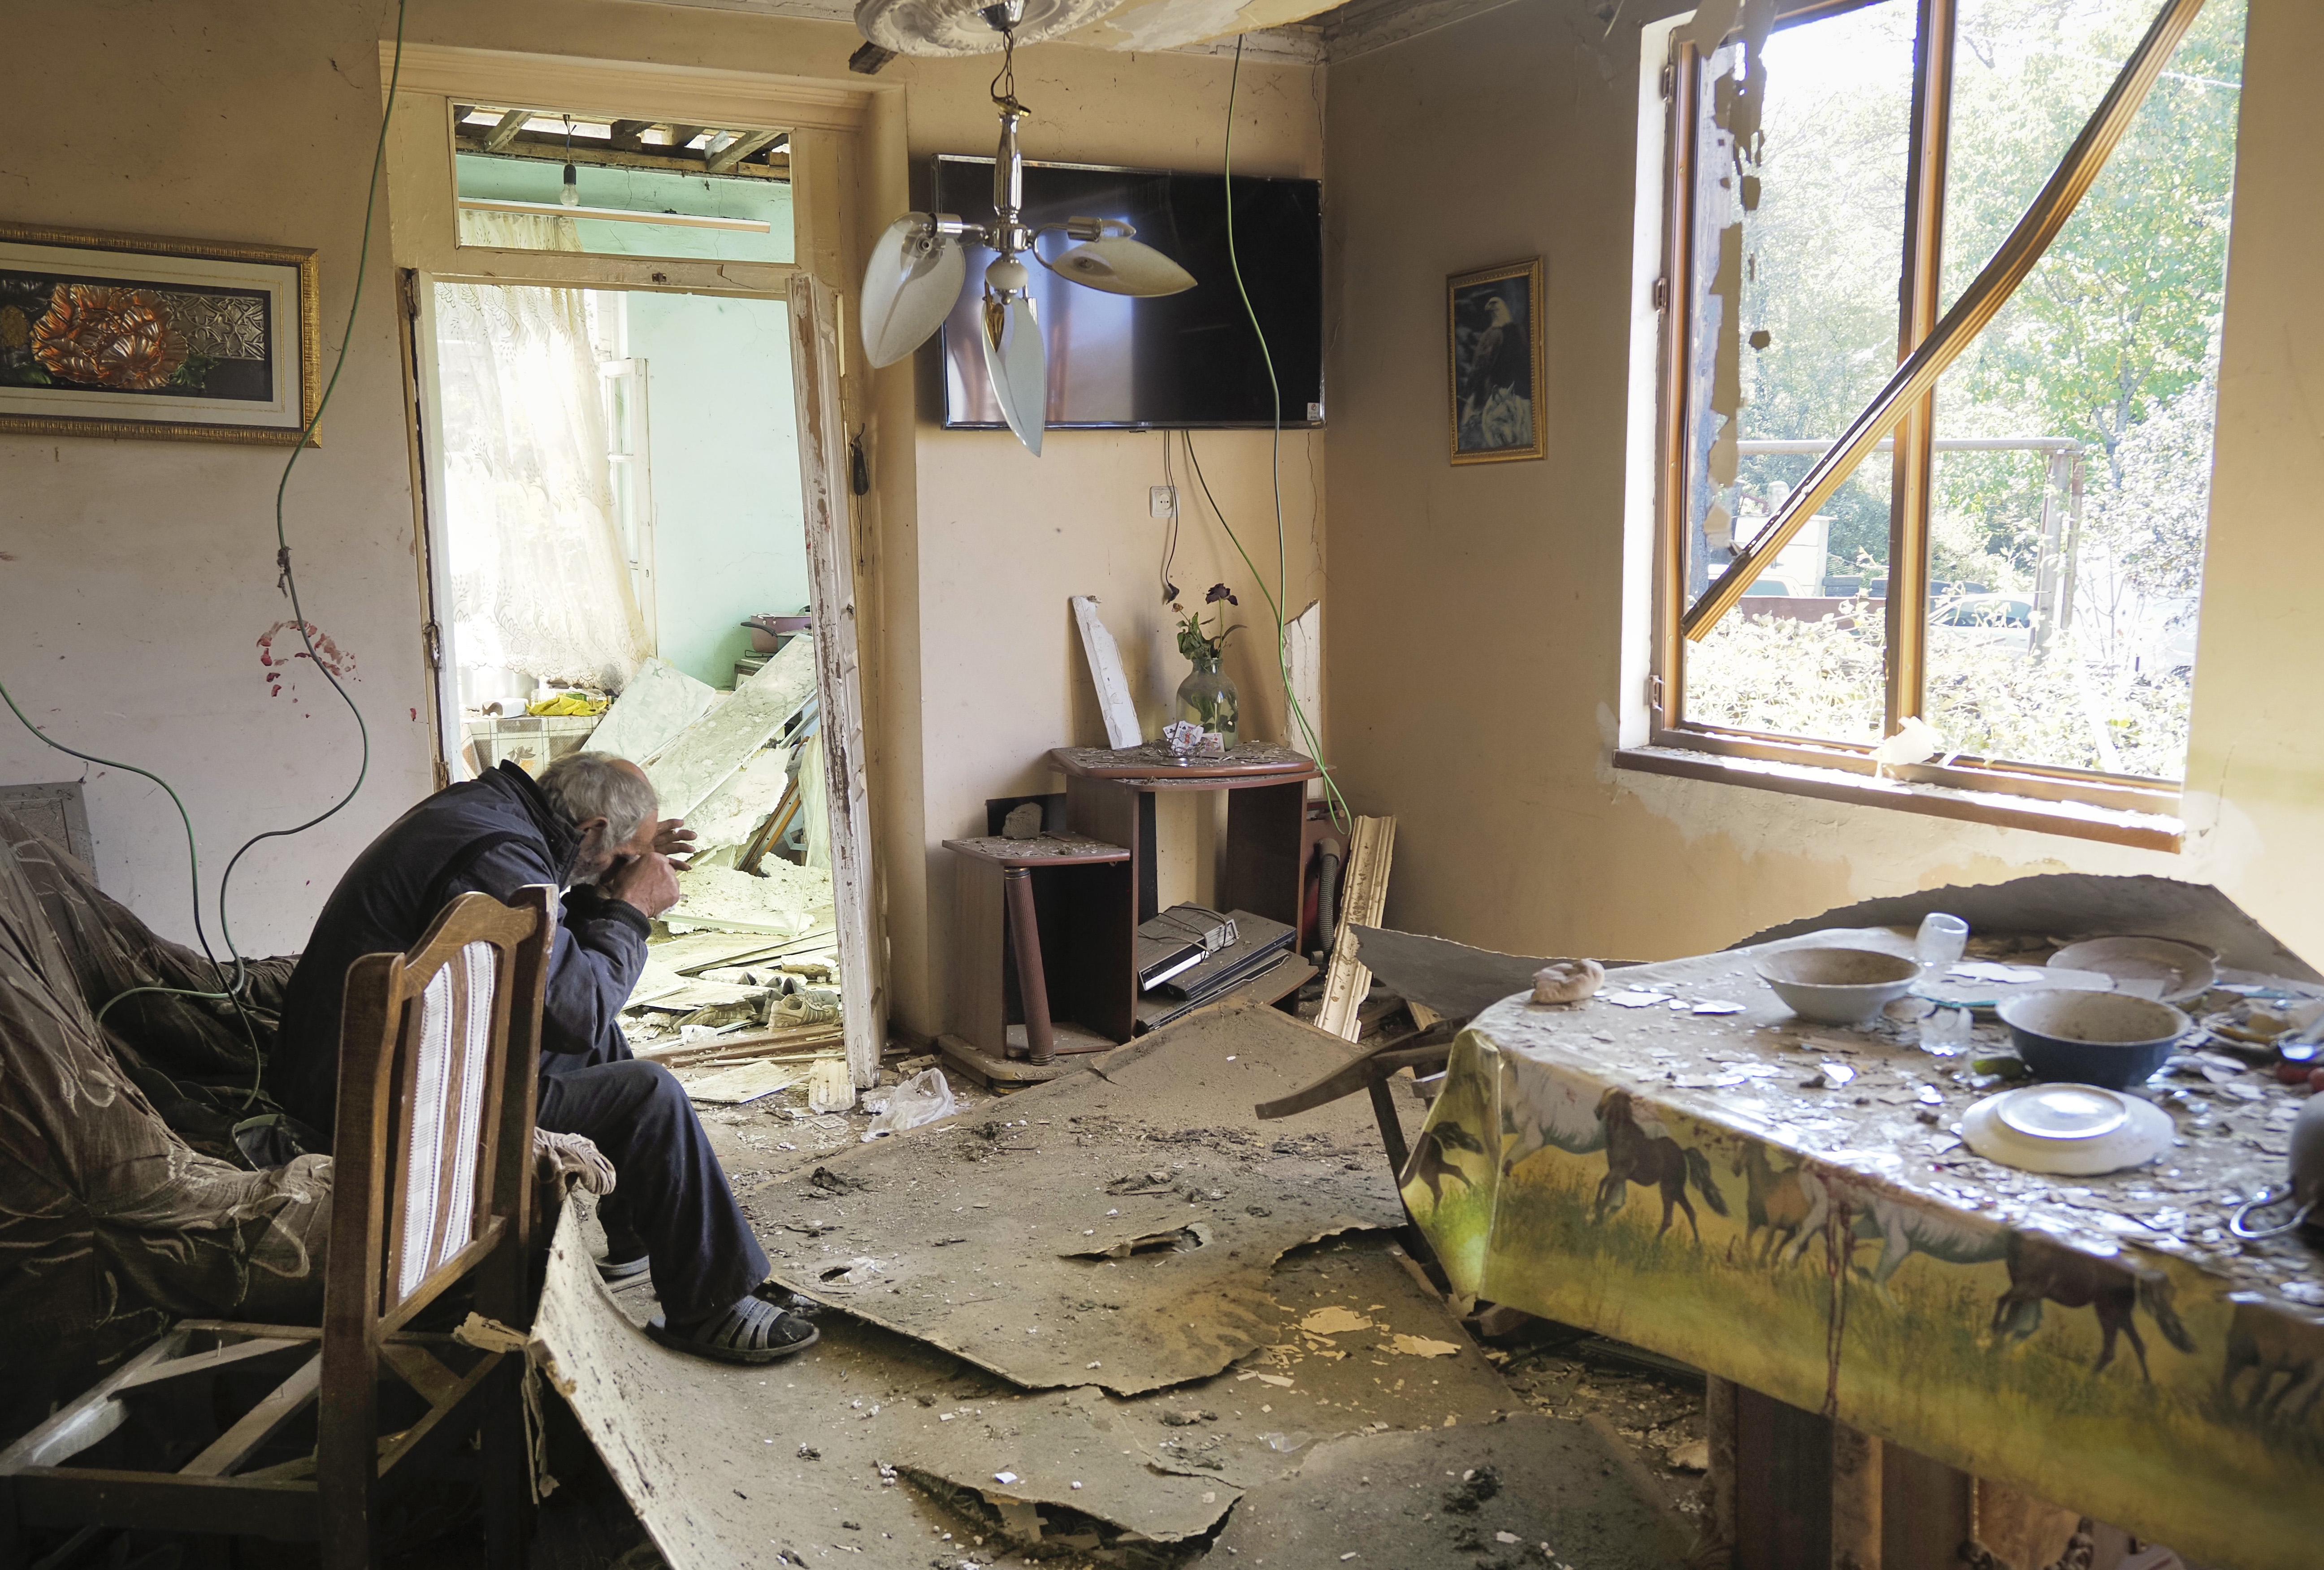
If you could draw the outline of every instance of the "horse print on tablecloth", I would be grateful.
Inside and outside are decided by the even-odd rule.
[[[2151,1383],[2145,1347],[2135,1323],[2135,1309],[2144,1308],[2167,1340],[2181,1352],[2193,1354],[2197,1345],[2174,1310],[2171,1282],[2160,1270],[2087,1253],[2036,1234],[2013,1231],[2007,1235],[2006,1262],[2011,1285],[1997,1302],[1992,1323],[1993,1334],[2014,1341],[2025,1339],[2041,1325],[2044,1300],[2068,1308],[2093,1308],[2104,1336],[2092,1373],[2103,1370],[2114,1357],[2117,1335],[2126,1338],[2137,1358],[2143,1378]]]
[[[1649,1131],[1638,1122],[1630,1092],[1618,1088],[1607,1089],[1598,1103],[1597,1116],[1605,1128],[1608,1172],[1598,1189],[1593,1219],[1600,1223],[1626,1202],[1628,1184],[1660,1187],[1664,1207],[1656,1236],[1669,1231],[1674,1208],[1683,1212],[1698,1244],[1702,1241],[1696,1214],[1684,1192],[1691,1180],[1714,1214],[1727,1216],[1728,1207],[1716,1185],[1709,1161],[1698,1148],[1683,1147],[1665,1134]]]

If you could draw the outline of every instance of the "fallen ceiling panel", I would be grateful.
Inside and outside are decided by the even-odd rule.
[[[790,1216],[768,1232],[776,1278],[793,1290],[949,1350],[1031,1388],[1096,1384],[1126,1395],[1205,1377],[1284,1334],[1285,1312],[1270,1295],[1269,1267],[1293,1247],[1344,1231],[1399,1226],[1405,1219],[1368,1102],[1350,1098],[1304,1118],[1296,1134],[1256,1120],[1253,1104],[1287,1094],[1348,1060],[1348,1045],[1264,1005],[1208,1012],[1108,1055],[1092,1070],[1014,1096],[973,1122],[960,1118],[835,1157],[807,1184],[768,1185],[752,1197],[761,1217]]]
[[[1509,955],[1464,945],[1442,938],[1351,923],[1357,955],[1376,978],[1402,997],[1421,1003],[1446,1019],[1468,1019],[1505,997],[1533,989],[1535,972],[1551,962],[1545,959]]]
[[[609,1292],[590,1265],[603,1241],[579,1198],[561,1219],[535,1331],[555,1382],[674,1570],[757,1564],[835,1563],[851,1549],[875,1564],[952,1563],[982,1535],[1038,1549],[1169,1544],[1210,1533],[1245,1492],[1282,1483],[1326,1440],[1408,1427],[1482,1428],[1523,1406],[1392,1244],[1377,1236],[1335,1240],[1293,1253],[1277,1267],[1272,1289],[1286,1329],[1282,1338],[1209,1381],[1126,1400],[1090,1388],[1030,1392],[926,1344],[827,1309],[817,1317],[822,1339],[803,1354],[768,1367],[732,1367],[687,1357],[650,1344],[639,1328],[657,1306],[644,1277]]]
[[[805,1353],[774,1365],[740,1366],[713,1363],[659,1347],[639,1327],[656,1306],[648,1289],[609,1294],[592,1265],[601,1244],[575,1200],[560,1218],[533,1333],[549,1369],[618,1485],[673,1570],[726,1570],[726,1566],[844,1563],[840,1552],[872,1565],[921,1565],[962,1522],[881,1466],[901,1426],[933,1420],[936,1411],[1013,1393],[1003,1382],[931,1347],[831,1314],[822,1317],[822,1340]]]
[[[1077,1538],[1093,1523],[1107,1547],[1127,1534],[1168,1543],[1210,1532],[1246,1491],[1277,1483],[1295,1470],[1308,1447],[1335,1436],[1405,1428],[1490,1424],[1522,1404],[1454,1322],[1443,1303],[1381,1239],[1368,1236],[1298,1251],[1280,1263],[1273,1285],[1285,1337],[1207,1381],[1129,1399],[1084,1387],[965,1402],[902,1429],[888,1456],[904,1474],[957,1503],[1020,1546]]]
[[[1318,1444],[1292,1475],[1246,1494],[1238,1503],[1209,1556],[1213,1563],[1268,1565],[1271,1570],[1339,1570],[1343,1564],[1398,1566],[1400,1570],[1541,1567],[1569,1570],[1679,1570],[1688,1548],[1666,1520],[1632,1490],[1612,1454],[1582,1422],[1523,1414],[1492,1425],[1360,1436]]]

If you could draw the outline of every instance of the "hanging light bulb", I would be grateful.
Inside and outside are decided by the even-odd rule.
[[[580,204],[576,165],[572,158],[572,124],[570,115],[564,116],[567,158],[563,167],[559,203],[567,207],[577,207]]]
[[[978,316],[982,357],[1007,425],[1035,456],[1041,451],[1047,401],[1047,356],[1025,256],[1071,282],[1119,295],[1152,298],[1195,287],[1194,277],[1162,253],[1134,240],[1134,228],[1120,220],[1077,217],[1032,229],[1023,222],[1023,162],[1017,133],[1030,113],[1014,96],[1013,55],[1017,27],[1026,20],[1028,0],[995,0],[977,13],[1002,35],[1004,61],[991,91],[1002,124],[995,161],[992,222],[972,225],[953,215],[907,213],[872,247],[861,297],[862,334],[867,358],[875,368],[902,360],[936,331],[957,300],[965,277],[964,245],[973,241],[999,253],[986,271],[983,299]],[[1063,234],[1076,243],[1052,262],[1039,254],[1038,241],[1048,234]],[[903,0],[886,0],[869,8],[885,16],[900,9]],[[1038,0],[1051,14],[1076,0]]]

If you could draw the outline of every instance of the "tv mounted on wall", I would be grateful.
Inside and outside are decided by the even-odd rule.
[[[1049,365],[1047,423],[1055,428],[1266,427],[1274,424],[1267,363],[1228,262],[1226,180],[1221,175],[1027,162],[1024,221],[1033,226],[1078,216],[1120,219],[1196,278],[1196,288],[1167,298],[1133,298],[1073,285],[1036,265],[1032,287]],[[1317,180],[1236,176],[1232,181],[1235,252],[1280,385],[1280,422],[1286,427],[1319,426],[1323,422],[1321,193]],[[990,250],[970,245],[964,291],[943,327],[944,425],[953,428],[1006,428],[983,361],[977,324]],[[991,218],[992,160],[944,154],[936,159],[930,210],[982,222]],[[1053,234],[1040,247],[1052,257],[1072,242]]]

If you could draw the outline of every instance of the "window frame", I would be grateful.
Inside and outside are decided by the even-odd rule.
[[[2183,782],[1960,755],[1939,764],[1880,766],[1873,745],[1749,730],[1689,719],[1684,707],[1685,549],[1690,464],[1687,391],[1692,369],[1696,160],[1702,53],[1683,27],[1673,31],[1659,80],[1665,106],[1660,272],[1654,295],[1659,337],[1655,357],[1651,671],[1646,699],[1648,745],[1617,751],[1617,767],[1743,785],[2175,851],[2181,849]],[[1943,209],[1959,0],[1917,0],[1898,322],[1899,365],[1934,331],[1940,318]],[[1935,396],[1933,386],[1909,408],[1894,433],[1883,735],[1925,710]],[[1776,31],[1863,9],[1882,0],[1775,0]]]

